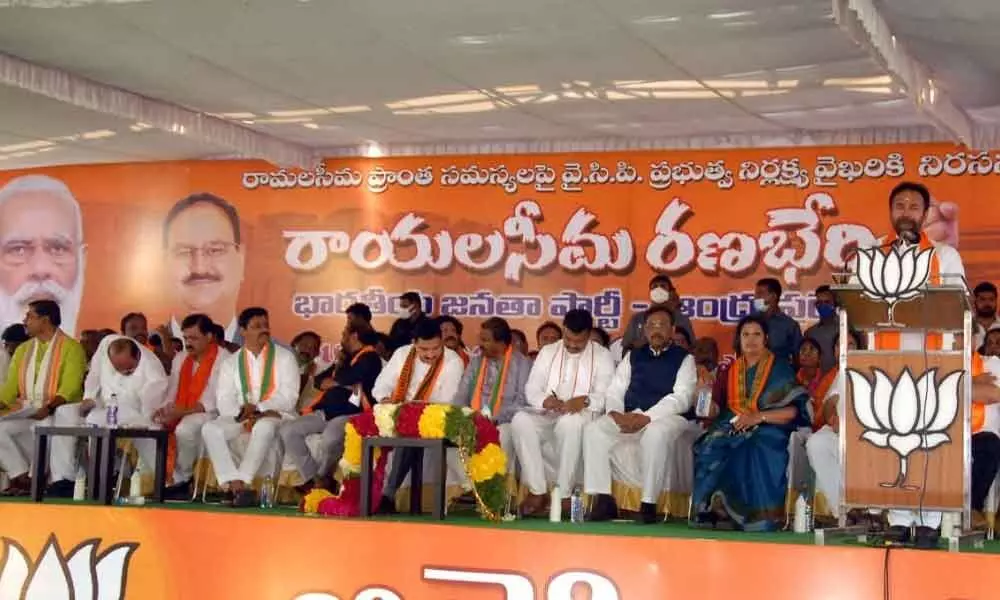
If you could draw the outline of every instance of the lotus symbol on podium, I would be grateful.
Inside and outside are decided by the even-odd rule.
[[[879,483],[883,487],[916,490],[920,487],[906,484],[909,455],[919,447],[927,452],[952,440],[947,431],[957,417],[959,405],[959,388],[963,371],[954,371],[936,383],[937,369],[929,369],[916,381],[907,367],[894,382],[881,369],[874,368],[874,385],[860,372],[848,368],[852,389],[851,402],[855,416],[864,429],[861,438],[878,447],[892,449],[899,457],[900,465],[896,481]]]
[[[930,263],[934,248],[919,250],[918,246],[911,245],[904,248],[897,246],[887,249],[876,247],[858,250],[857,259],[857,277],[865,295],[874,300],[885,302],[888,306],[888,322],[878,325],[886,327],[898,327],[902,325],[894,321],[894,309],[898,302],[910,300],[920,295],[928,280],[930,271]]]
[[[3,562],[0,568],[0,599],[37,600],[119,600],[125,597],[126,576],[129,562],[138,545],[130,543],[116,544],[98,554],[99,539],[86,540],[71,550],[68,555],[63,553],[55,536],[51,536],[34,563],[21,545],[11,539],[3,538],[4,548]]]

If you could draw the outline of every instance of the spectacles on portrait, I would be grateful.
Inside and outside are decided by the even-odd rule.
[[[232,252],[238,249],[239,245],[233,242],[225,242],[217,241],[206,243],[201,246],[183,245],[176,245],[171,250],[171,255],[175,260],[188,262],[200,255],[205,261],[216,261],[224,259]]]
[[[77,251],[84,246],[62,238],[47,238],[40,242],[32,240],[11,240],[4,243],[0,248],[0,261],[9,266],[20,266],[33,260],[39,251],[39,246],[49,261],[60,266],[71,263],[77,259]]]

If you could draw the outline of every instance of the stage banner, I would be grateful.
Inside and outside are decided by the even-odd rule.
[[[191,312],[205,312],[233,332],[238,309],[254,304],[270,308],[274,332],[286,341],[300,330],[316,330],[327,340],[338,341],[345,308],[356,301],[371,305],[378,329],[387,330],[398,309],[397,295],[410,289],[423,293],[427,312],[455,315],[471,329],[466,340],[474,342],[476,321],[499,315],[530,334],[543,320],[558,320],[572,307],[590,308],[601,326],[619,335],[631,314],[648,306],[648,281],[654,273],[670,273],[697,334],[715,336],[729,348],[732,324],[751,309],[754,282],[772,276],[785,286],[783,309],[805,324],[817,317],[809,293],[840,268],[853,246],[867,244],[889,231],[888,196],[892,187],[907,179],[926,183],[935,197],[927,235],[959,247],[971,282],[994,279],[1000,235],[1000,154],[967,152],[944,144],[772,149],[339,159],[309,171],[277,169],[260,162],[210,161],[56,167],[25,172],[0,172],[0,322],[18,321],[26,299],[47,295],[62,301],[67,329],[114,328],[126,311],[145,311],[152,323],[177,322]]]
[[[571,532],[574,526],[566,523],[566,533],[536,533],[503,527],[379,522],[300,517],[259,516],[190,510],[146,508],[46,506],[0,503],[4,559],[0,566],[0,600],[210,600],[585,600],[679,599],[728,600],[736,594],[744,600],[881,600],[883,596],[883,552],[862,548],[828,548],[797,545],[634,536],[636,525],[621,524],[622,535],[588,535]],[[956,559],[939,553],[945,567],[923,571],[923,578],[933,578]],[[931,598],[916,591],[907,600]]]

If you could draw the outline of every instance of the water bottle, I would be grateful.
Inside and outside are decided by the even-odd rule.
[[[582,493],[580,487],[578,486],[573,489],[570,501],[571,511],[571,523],[583,524],[584,520],[584,511]]]
[[[267,509],[272,507],[271,492],[272,481],[270,476],[266,476],[262,485],[259,498],[259,507],[262,509]]]
[[[800,493],[795,503],[793,529],[794,533],[807,533],[809,530],[808,526],[809,520],[809,505],[805,498],[805,493]]]
[[[117,395],[113,393],[110,399],[110,403],[106,409],[106,419],[108,428],[117,428],[118,424],[118,412]]]
[[[142,483],[140,466],[138,462],[131,475],[129,485],[129,504],[142,504],[144,500],[141,489]]]
[[[549,518],[550,522],[558,523],[561,522],[561,498],[562,500],[561,492],[558,486],[554,486],[551,492],[550,499],[550,513]]]
[[[83,501],[86,497],[86,474],[83,468],[79,468],[76,477],[74,484],[73,495],[73,501]]]

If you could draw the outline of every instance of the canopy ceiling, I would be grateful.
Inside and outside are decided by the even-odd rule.
[[[948,122],[967,123],[981,136],[1000,122],[1000,4],[994,0],[883,0],[870,6],[892,34],[893,43],[927,73],[932,101],[948,100],[956,109],[943,124],[928,103],[919,110],[916,91],[880,53],[876,41],[836,17],[838,7],[869,0],[191,0],[0,0],[0,169],[71,163],[255,156],[269,159],[374,152],[421,153],[859,142],[955,139]],[[56,93],[52,80],[66,84]]]

